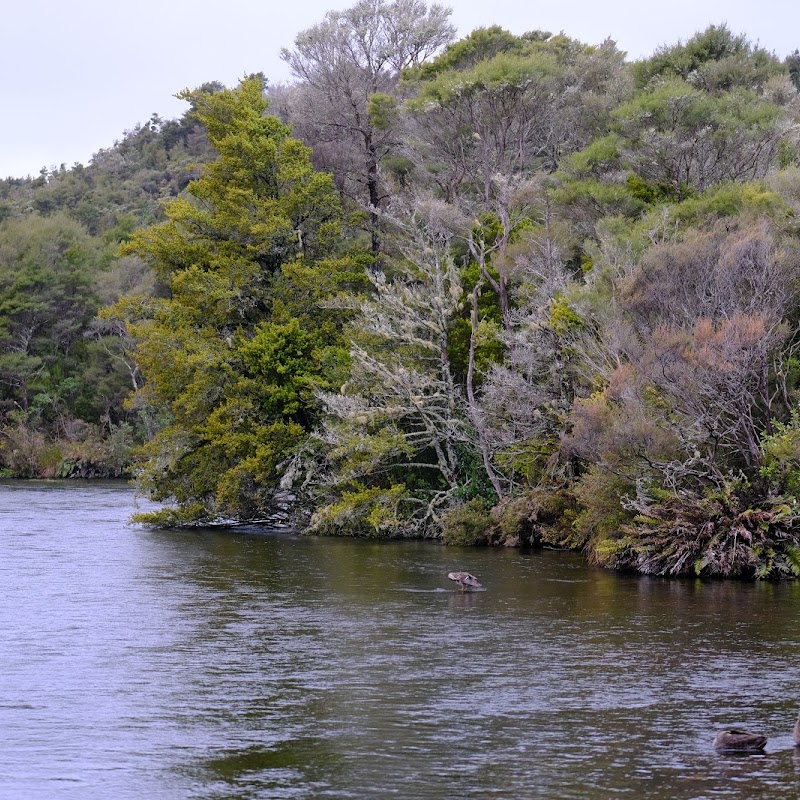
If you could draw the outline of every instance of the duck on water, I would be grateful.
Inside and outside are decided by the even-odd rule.
[[[719,751],[747,753],[755,753],[763,751],[768,739],[764,735],[737,728],[731,728],[717,733],[714,739],[714,748]]]
[[[762,752],[768,740],[764,735],[737,728],[731,728],[717,733],[714,740],[714,748],[720,751],[750,753]],[[800,713],[794,725],[792,734],[795,745],[800,748]]]
[[[481,588],[482,585],[475,576],[468,572],[464,571],[448,572],[448,578],[458,584],[461,591],[466,591],[473,588]]]

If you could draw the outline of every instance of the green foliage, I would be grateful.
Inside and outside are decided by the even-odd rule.
[[[561,167],[564,173],[576,178],[593,176],[597,177],[605,174],[608,170],[616,167],[620,162],[622,139],[616,134],[612,133],[596,139],[584,149],[568,156],[562,163]]]
[[[80,224],[60,213],[46,218],[32,215],[25,220],[11,219],[0,225],[0,432],[19,444],[6,449],[1,465],[13,474],[29,475],[57,473],[49,458],[40,458],[23,443],[35,440],[41,448],[76,449],[77,431],[88,425],[100,431],[104,425],[108,435],[127,419],[121,403],[130,386],[130,377],[103,346],[88,333],[99,302],[94,289],[101,273],[99,245]],[[85,455],[77,452],[74,461],[97,461],[101,456],[96,452]],[[117,474],[121,466],[112,459],[107,463],[108,474]]]
[[[109,429],[74,419],[64,419],[64,429],[56,437],[36,426],[37,418],[19,413],[5,419],[0,444],[0,464],[6,476],[22,478],[117,478],[130,476],[131,453],[136,443],[136,434],[132,425],[125,423],[114,425]]]
[[[616,559],[616,553],[620,546],[621,531],[634,515],[622,505],[622,499],[634,491],[634,486],[629,477],[613,473],[599,465],[591,465],[574,487],[574,493],[579,509],[569,533],[556,543],[573,548],[585,550],[593,562],[612,567],[622,566]]]
[[[151,497],[175,503],[173,520],[260,519],[272,513],[285,466],[316,421],[315,390],[331,385],[324,375],[340,370],[344,354],[337,354],[339,327],[334,313],[318,311],[318,303],[341,283],[352,280],[353,265],[321,258],[331,255],[339,228],[339,206],[329,177],[312,171],[308,149],[288,136],[288,128],[266,112],[261,80],[253,78],[232,91],[184,92],[219,155],[187,189],[187,195],[166,205],[166,222],[135,232],[121,250],[145,259],[169,288],[169,296],[144,303],[126,300],[111,311],[125,317],[137,342],[137,359],[148,382],[139,400],[159,410],[168,422],[140,452],[139,484]]]
[[[184,189],[195,173],[196,165],[209,159],[212,153],[201,125],[188,114],[181,119],[165,121],[154,114],[147,123],[137,125],[126,133],[113,147],[98,151],[87,166],[76,164],[69,170],[63,165],[36,178],[0,180],[0,205],[9,217],[21,217],[33,210],[42,215],[65,214],[79,222],[94,236],[105,237],[126,219],[134,219],[137,225],[150,224],[162,218],[160,199],[176,196]]]
[[[352,490],[344,492],[339,500],[318,509],[312,517],[310,531],[324,535],[340,535],[382,538],[394,538],[416,536],[418,532],[410,521],[407,508],[411,500],[404,484],[395,484],[387,488],[358,486]]]
[[[673,201],[677,199],[679,192],[685,194],[689,191],[688,187],[684,186],[676,188],[664,182],[659,182],[649,183],[636,174],[630,174],[626,181],[627,188],[635,199],[640,200],[648,205],[655,205],[660,203]]]
[[[778,194],[771,190],[762,182],[752,182],[740,183],[731,181],[723,183],[703,193],[670,207],[667,211],[670,221],[683,227],[701,224],[709,218],[735,217],[741,215],[746,218],[750,217],[765,216],[778,222],[786,219],[789,210],[787,205]]]
[[[582,318],[571,308],[567,299],[562,293],[558,293],[552,301],[550,312],[550,324],[557,334],[562,335],[575,330],[582,326]]]
[[[726,181],[699,194],[683,190],[683,195],[690,195],[679,201],[666,202],[656,196],[662,190],[660,185],[645,184],[638,176],[628,176],[627,186],[645,187],[642,191],[651,192],[658,208],[641,209],[637,219],[631,219],[629,215],[607,216],[598,225],[598,234],[608,242],[615,241],[615,248],[627,249],[635,261],[651,245],[653,236],[681,237],[688,231],[706,226],[719,219],[744,220],[767,218],[782,226],[789,224],[792,212],[786,200],[763,181],[745,182]],[[581,202],[580,191],[575,200]],[[612,208],[610,201],[605,208]]]
[[[790,419],[787,423],[773,422],[773,432],[762,437],[761,447],[763,452],[763,458],[760,471],[761,476],[768,481],[771,488],[777,494],[787,494],[800,500],[800,411],[793,407]]]
[[[621,538],[614,542],[614,566],[651,574],[754,577],[760,579],[799,576],[797,555],[800,544],[797,529],[799,509],[796,502],[789,503],[782,497],[763,498],[754,505],[749,484],[741,479],[730,478],[716,487],[699,494],[663,492],[655,493],[640,504],[646,510],[623,527]]]
[[[592,236],[594,227],[603,216],[622,215],[635,218],[655,205],[662,206],[694,197],[718,186],[762,179],[779,166],[792,163],[793,139],[784,135],[792,115],[791,96],[785,92],[762,93],[745,81],[719,84],[713,88],[666,67],[657,79],[645,81],[638,92],[611,111],[611,130],[560,161],[558,174],[558,188],[554,196],[572,220],[573,226]]]
[[[444,515],[442,539],[445,544],[463,546],[476,546],[487,542],[488,532],[492,524],[492,517],[488,507],[482,498],[474,498],[463,505],[451,509]]]
[[[207,509],[201,502],[191,504],[182,504],[176,507],[165,506],[155,511],[133,513],[131,518],[132,522],[162,529],[178,528],[202,524],[207,524]]]
[[[407,70],[404,76],[407,80],[431,80],[443,73],[453,70],[463,70],[471,68],[480,62],[488,60],[500,53],[518,52],[525,48],[526,42],[524,38],[515,36],[497,25],[484,28],[478,28],[462,39],[447,46],[442,54],[430,62],[423,64],[416,68]]]
[[[0,283],[0,329],[5,330],[5,344],[0,346],[0,358],[8,381],[0,387],[0,429],[16,438],[16,412],[23,411],[25,426],[40,435],[39,445],[49,451],[72,453],[61,467],[32,455],[24,467],[11,456],[4,469],[14,475],[121,474],[120,453],[128,453],[129,447],[115,448],[119,430],[130,430],[131,443],[141,440],[147,427],[123,401],[141,377],[130,353],[130,344],[119,327],[93,319],[99,305],[136,291],[161,292],[148,267],[132,257],[115,261],[116,249],[138,226],[162,219],[161,198],[176,196],[186,186],[199,163],[209,158],[210,148],[201,125],[189,117],[167,122],[154,115],[147,123],[133,127],[111,148],[97,152],[88,166],[78,164],[43,170],[38,178],[0,180],[0,215],[9,226],[0,230],[0,250],[4,252]],[[74,436],[84,423],[94,427],[98,442],[86,452],[72,452],[84,446]]]
[[[696,34],[684,44],[661,47],[653,56],[632,65],[632,71],[638,88],[644,88],[656,78],[680,77],[712,90],[726,90],[736,86],[754,88],[762,86],[770,76],[780,71],[781,65],[774,55],[762,48],[756,47],[743,34],[734,35],[725,24],[718,26],[712,25],[703,31]]]
[[[240,351],[247,376],[259,396],[261,409],[269,416],[301,421],[307,420],[314,407],[314,375],[319,369],[319,365],[314,369],[314,349],[319,344],[318,337],[312,332],[301,330],[299,320],[294,319],[286,324],[262,323],[255,327],[253,338],[242,343]]]
[[[376,92],[370,96],[367,106],[367,113],[372,124],[376,130],[387,130],[393,127],[397,123],[399,112],[399,104],[396,97],[387,93]]]
[[[679,198],[686,197],[683,186],[700,191],[727,180],[757,179],[765,176],[775,162],[784,110],[780,106],[761,98],[750,88],[734,87],[718,94],[710,94],[679,78],[670,78],[656,82],[616,109],[614,115],[619,132],[623,138],[623,164],[647,182],[657,182],[670,186]]]

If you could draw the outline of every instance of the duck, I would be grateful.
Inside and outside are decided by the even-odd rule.
[[[800,713],[794,726],[793,731],[793,738],[796,745],[800,747]]]
[[[475,576],[468,572],[465,571],[449,572],[447,578],[457,583],[462,591],[465,591],[471,588],[480,588],[482,585]]]
[[[718,732],[714,739],[714,749],[722,751],[751,752],[759,752],[763,750],[768,740],[764,735],[737,728],[733,728]]]

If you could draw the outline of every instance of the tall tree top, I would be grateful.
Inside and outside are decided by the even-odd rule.
[[[374,79],[381,75],[391,74],[395,77],[405,68],[417,65],[431,56],[453,38],[456,29],[447,21],[452,10],[435,3],[429,7],[421,0],[362,0],[351,8],[341,12],[333,11],[327,13],[324,21],[303,31],[295,38],[295,50],[283,49],[281,55],[297,78],[315,85],[340,72],[344,66],[354,67],[365,77]]]
[[[726,25],[712,25],[690,38],[687,42],[659,48],[651,57],[635,63],[632,69],[637,88],[643,88],[655,77],[679,77],[707,90],[727,90],[735,86],[757,89],[761,87],[769,77],[782,71],[781,63],[775,55],[755,45],[743,34],[734,35]]]

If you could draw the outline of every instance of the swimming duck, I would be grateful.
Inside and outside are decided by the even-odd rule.
[[[478,588],[482,586],[476,577],[466,571],[448,572],[448,578],[457,583],[462,591],[465,591],[470,588]]]
[[[756,752],[763,750],[767,742],[767,737],[760,734],[753,733],[742,729],[733,728],[733,729],[724,730],[717,733],[714,740],[714,748],[721,751]]]
[[[796,745],[800,746],[800,713],[793,729],[793,738]]]

